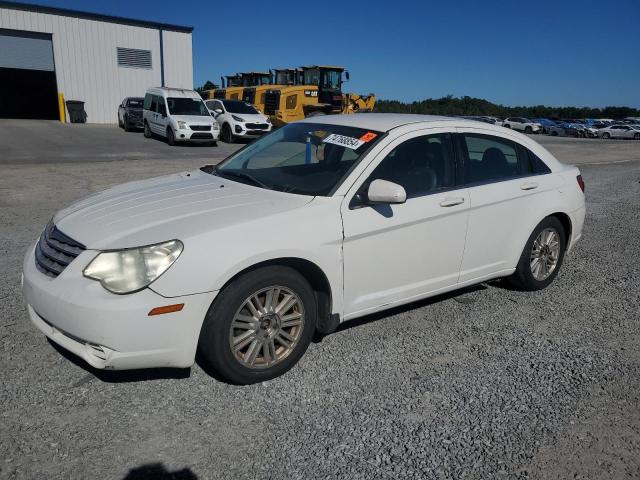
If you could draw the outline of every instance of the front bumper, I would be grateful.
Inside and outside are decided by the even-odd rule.
[[[241,125],[237,125],[235,129],[234,135],[241,137],[258,137],[266,134],[271,132],[273,127],[271,125],[266,129],[248,129]]]
[[[220,130],[200,131],[195,131],[188,128],[186,129],[179,129],[175,131],[175,140],[183,142],[210,142],[219,140]]]
[[[25,257],[23,268],[23,292],[30,319],[38,329],[54,342],[82,358],[92,366],[101,369],[126,369],[164,367],[188,367],[193,364],[202,322],[217,292],[210,292],[187,296],[166,298],[148,288],[136,293],[127,295],[116,295],[108,292],[98,283],[82,276],[82,270],[95,255],[95,251],[87,250],[82,253],[56,278],[48,277],[36,269],[33,246]],[[183,303],[185,308],[178,312],[161,315],[149,316],[149,311],[155,307]]]

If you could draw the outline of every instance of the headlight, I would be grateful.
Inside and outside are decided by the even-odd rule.
[[[232,117],[235,121],[240,122],[244,122],[244,119],[240,117],[233,115],[232,116]]]
[[[146,287],[163,274],[176,260],[183,250],[183,244],[178,239],[150,246],[114,251],[108,251],[100,253],[94,258],[84,270],[84,276],[99,281],[104,288],[113,293],[120,294],[133,293]]]
[[[187,126],[186,122],[182,121],[177,121],[178,130],[179,129],[186,129],[187,127]]]
[[[266,117],[266,123],[270,124],[271,122],[269,117]]]
[[[213,125],[212,123],[212,129],[215,130],[219,130],[220,127],[218,123],[214,123]]]

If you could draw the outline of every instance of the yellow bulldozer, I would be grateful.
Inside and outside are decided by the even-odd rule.
[[[351,93],[342,93],[343,74],[348,81],[350,75],[343,67],[314,65],[302,67],[296,71],[293,78],[297,80],[296,84],[286,86],[274,85],[274,88],[267,89],[265,93],[263,112],[271,117],[273,123],[279,126],[308,117],[320,115],[365,112],[371,112],[375,104],[375,94],[363,95]]]

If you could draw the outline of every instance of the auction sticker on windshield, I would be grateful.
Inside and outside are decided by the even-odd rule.
[[[355,150],[362,146],[365,142],[359,139],[351,137],[341,135],[337,134],[332,134],[323,140],[324,143],[328,143],[337,145],[341,146]]]

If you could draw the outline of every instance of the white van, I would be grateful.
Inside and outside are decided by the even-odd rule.
[[[177,89],[161,87],[148,89],[144,98],[143,119],[144,134],[148,139],[154,134],[166,138],[169,145],[173,145],[177,142],[206,142],[216,144],[220,131],[218,122],[211,116],[207,107],[198,93],[192,90]]]

